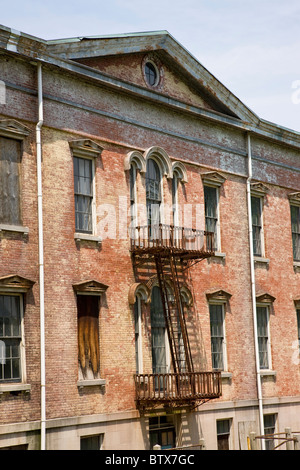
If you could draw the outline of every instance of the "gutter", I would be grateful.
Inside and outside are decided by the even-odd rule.
[[[247,143],[248,165],[247,192],[248,219],[249,233],[250,262],[251,285],[252,303],[253,322],[254,332],[255,361],[256,365],[256,370],[257,390],[259,410],[259,416],[260,436],[264,435],[263,403],[260,369],[257,328],[256,301],[255,272],[254,258],[253,251],[253,237],[252,222],[251,199],[251,189],[250,185],[252,178],[252,165],[251,142],[251,138],[249,133],[247,133]],[[261,441],[262,450],[265,450],[265,441],[263,438]]]
[[[43,106],[42,83],[42,67],[40,63],[37,64],[38,82],[38,122],[36,126],[36,137],[37,159],[37,180],[38,192],[37,196],[38,200],[38,227],[39,249],[39,277],[40,299],[40,357],[41,379],[41,450],[45,450],[46,446],[46,416],[45,383],[45,337],[44,304],[44,268],[43,245],[43,219],[42,196],[42,154],[41,131],[43,123]]]

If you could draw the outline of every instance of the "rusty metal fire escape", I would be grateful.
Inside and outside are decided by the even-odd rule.
[[[171,374],[144,374],[135,376],[137,397],[137,403],[140,408],[157,405],[174,406],[191,405],[196,402],[219,397],[221,392],[220,372],[203,372],[195,371],[194,367],[184,309],[181,294],[181,287],[180,274],[189,267],[190,263],[196,263],[213,255],[213,233],[161,224],[154,226],[143,226],[134,228],[131,238],[131,253],[135,270],[144,263],[153,263],[157,275],[168,337],[173,370]],[[168,289],[170,282],[174,296],[171,301]]]

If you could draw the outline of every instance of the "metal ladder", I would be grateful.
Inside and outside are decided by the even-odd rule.
[[[180,292],[180,287],[179,274],[175,255],[171,250],[169,255],[164,257],[159,254],[155,255],[156,268],[161,295],[168,336],[173,367],[175,373],[194,372],[191,352],[186,323],[184,314],[184,310]],[[167,281],[170,277],[174,294],[174,302],[172,302],[168,294]]]

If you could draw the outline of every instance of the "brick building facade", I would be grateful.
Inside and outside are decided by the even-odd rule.
[[[300,297],[300,134],[259,119],[166,32],[47,41],[1,26],[0,33],[0,448],[57,449],[150,449],[156,442],[164,447],[196,446],[209,449],[246,449],[251,430],[258,435],[299,429],[300,383],[299,357]],[[270,441],[260,440],[260,446],[269,447]]]

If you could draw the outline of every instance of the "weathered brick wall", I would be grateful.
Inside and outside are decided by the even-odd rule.
[[[209,371],[211,367],[209,311],[205,292],[216,287],[232,293],[226,312],[226,329],[228,366],[233,381],[224,383],[224,395],[220,400],[239,400],[256,398],[256,385],[253,338],[246,194],[247,161],[245,135],[237,130],[222,127],[131,96],[120,95],[87,82],[45,68],[43,78],[44,88],[43,169],[45,276],[47,418],[134,409],[134,383],[135,361],[133,313],[128,303],[128,290],[134,280],[128,240],[104,240],[100,247],[93,242],[75,242],[74,237],[73,163],[68,141],[88,137],[105,148],[96,164],[96,204],[113,204],[118,211],[119,197],[129,196],[128,175],[123,171],[126,152],[134,148],[144,150],[154,145],[163,147],[172,158],[186,161],[189,181],[179,195],[181,203],[199,204],[204,202],[201,174],[209,169],[222,171],[227,178],[220,192],[221,250],[227,257],[203,261],[191,269],[191,283],[195,297],[195,307],[199,329],[199,339],[205,350],[204,363]],[[33,386],[29,397],[5,395],[0,403],[0,422],[9,422],[39,419],[39,319],[36,179],[34,125],[37,119],[37,100],[30,90],[36,90],[36,72],[34,66],[9,59],[0,79],[27,89],[7,88],[7,104],[0,107],[1,116],[18,119],[31,128],[30,138],[26,140],[22,168],[23,222],[30,229],[28,240],[19,235],[0,236],[0,275],[17,273],[36,282],[26,308],[25,321],[27,380]],[[291,360],[291,343],[297,339],[296,317],[293,299],[299,295],[299,274],[293,270],[291,248],[290,217],[287,193],[299,189],[299,173],[254,160],[254,177],[271,185],[264,209],[266,255],[270,260],[269,266],[256,266],[257,287],[276,296],[270,322],[273,367],[278,376],[264,381],[264,393],[268,396],[299,396],[299,369]],[[105,388],[78,390],[77,327],[76,299],[72,285],[86,279],[95,279],[110,286],[102,300],[100,315],[100,336],[101,376],[107,380]],[[253,154],[293,166],[299,165],[299,152],[254,138]],[[150,366],[149,306],[143,306],[144,367]],[[166,202],[171,201],[170,185],[164,180],[164,197]],[[144,192],[143,176],[139,182],[139,198]],[[176,97],[175,81],[167,81]]]

